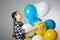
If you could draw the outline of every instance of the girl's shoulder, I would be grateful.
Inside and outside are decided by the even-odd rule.
[[[21,26],[23,26],[24,24],[21,20],[19,24]]]
[[[21,21],[19,22],[15,22],[14,26],[15,24],[15,26],[19,25],[20,27],[24,25],[25,24]]]

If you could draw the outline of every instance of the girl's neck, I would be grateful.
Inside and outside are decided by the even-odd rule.
[[[20,20],[16,20],[16,22],[20,22]]]

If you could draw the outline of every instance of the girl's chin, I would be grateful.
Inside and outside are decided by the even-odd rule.
[[[23,17],[19,18],[22,19],[22,18]]]

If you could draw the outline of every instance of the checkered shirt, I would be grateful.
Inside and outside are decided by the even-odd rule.
[[[23,23],[21,22],[15,22],[14,26],[15,24],[14,31],[15,35],[14,35],[16,39],[18,39],[19,40],[19,39],[23,40],[25,37],[25,33],[23,28],[22,30]]]

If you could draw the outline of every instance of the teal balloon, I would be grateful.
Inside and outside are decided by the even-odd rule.
[[[24,14],[27,19],[32,20],[36,17],[37,10],[36,9],[34,5],[30,4],[29,4],[25,6],[24,10]]]
[[[45,23],[47,27],[47,29],[55,29],[56,25],[55,21],[51,19],[49,19],[45,21]]]
[[[43,21],[39,18],[37,17],[36,16],[34,20],[31,20],[29,21],[32,26],[34,26],[34,23],[39,21]]]
[[[32,20],[28,22],[33,26],[34,26],[34,21]]]

